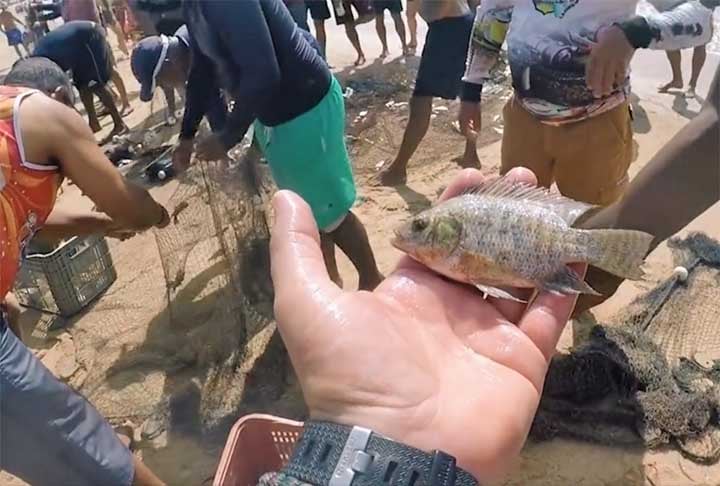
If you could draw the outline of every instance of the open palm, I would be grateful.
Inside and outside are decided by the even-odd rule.
[[[295,194],[281,191],[274,200],[276,216],[272,240],[272,267],[276,293],[276,318],[296,370],[312,417],[345,424],[365,426],[396,440],[427,451],[439,449],[456,456],[459,464],[483,483],[502,475],[523,446],[539,401],[548,362],[574,304],[573,298],[541,293],[528,308],[508,301],[484,300],[478,290],[448,281],[410,259],[403,259],[396,270],[373,292],[345,292],[332,283],[324,267],[317,230],[309,207]],[[464,171],[442,197],[456,195],[463,187],[482,181],[478,171]],[[532,174],[524,170],[511,172],[511,177],[534,183]]]

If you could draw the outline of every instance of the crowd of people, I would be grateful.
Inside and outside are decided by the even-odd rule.
[[[8,297],[29,239],[91,234],[123,235],[168,225],[169,213],[146,190],[125,179],[106,158],[92,133],[100,130],[92,96],[97,96],[114,121],[111,136],[127,130],[122,116],[130,111],[125,85],[117,71],[106,33],[114,31],[121,51],[130,55],[142,102],[151,100],[158,86],[166,93],[169,124],[175,123],[175,93],[181,93],[185,104],[173,165],[180,174],[194,161],[222,159],[253,128],[255,146],[264,154],[280,192],[275,197],[271,253],[277,324],[298,376],[309,411],[303,441],[285,469],[262,484],[326,484],[339,473],[344,484],[377,484],[382,477],[418,477],[425,484],[484,484],[503,475],[524,444],[541,395],[545,374],[561,333],[573,310],[599,303],[541,291],[530,304],[483,298],[473,289],[447,281],[411,260],[401,260],[390,276],[380,274],[363,222],[351,211],[358,195],[345,142],[345,111],[342,90],[326,60],[328,5],[324,0],[145,0],[121,1],[69,0],[32,5],[40,26],[33,51],[16,62],[0,87],[0,292],[5,306],[0,318],[0,467],[34,485],[162,485],[162,481],[133,455],[91,403],[54,377],[22,342]],[[331,9],[357,52],[357,66],[366,60],[355,25],[375,18],[384,58],[389,52],[383,14],[389,10],[405,56],[417,47],[415,14],[429,23],[402,144],[396,158],[379,175],[388,186],[405,183],[408,165],[429,127],[433,98],[461,99],[458,122],[465,139],[464,170],[440,198],[449,198],[481,182],[476,142],[481,126],[482,90],[506,42],[514,92],[504,109],[501,173],[512,179],[548,187],[555,182],[562,194],[603,208],[581,224],[588,228],[638,229],[655,235],[655,246],[719,200],[720,72],[716,74],[703,110],[650,161],[631,183],[627,174],[632,155],[629,63],[637,49],[677,50],[705,45],[712,34],[712,0],[684,1],[645,16],[637,13],[637,0],[572,1],[508,0],[408,0],[409,42],[399,0],[332,0]],[[66,177],[95,202],[99,212],[68,214],[54,209],[57,191]],[[359,291],[345,291],[335,258],[335,245],[347,255],[359,273]],[[607,298],[621,282],[591,267],[586,278]],[[21,21],[3,7],[0,20],[9,42]],[[127,26],[132,24],[149,34],[129,51]],[[197,141],[198,126],[206,116],[213,132]],[[66,22],[50,30],[46,20],[59,12]],[[77,89],[89,121],[74,109]],[[118,111],[110,82],[117,89],[123,107]],[[315,38],[309,33],[308,13],[314,22]]]

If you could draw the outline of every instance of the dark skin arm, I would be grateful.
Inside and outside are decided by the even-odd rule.
[[[580,225],[584,228],[592,229],[607,228],[630,229],[645,231],[655,236],[651,249],[678,232],[720,199],[720,124],[719,120],[720,100],[720,71],[718,71],[711,86],[709,96],[699,115],[691,121],[668,143],[658,153],[634,179],[622,200],[596,213]],[[603,298],[584,296],[579,300],[576,313],[598,304],[614,293],[622,280],[595,269],[588,272],[588,283],[603,294]]]
[[[112,237],[123,239],[131,237],[134,233],[123,228],[115,221],[105,214],[92,211],[82,212],[75,212],[56,207],[54,208],[36,237],[44,241],[54,243],[73,236],[83,236],[95,234],[101,234]]]
[[[112,219],[114,228],[120,228],[128,230],[143,230],[155,226],[166,225],[169,219],[164,208],[153,199],[145,189],[126,180],[107,159],[95,140],[85,121],[72,109],[42,95],[32,95],[21,104],[21,128],[27,160],[36,163],[46,163],[54,160],[60,167],[63,175],[71,180],[96,204],[97,208]]]

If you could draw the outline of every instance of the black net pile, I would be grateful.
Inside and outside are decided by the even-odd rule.
[[[720,243],[701,233],[693,233],[686,238],[669,241],[677,264],[688,270],[687,280],[678,272],[632,303],[614,325],[599,325],[594,327],[588,340],[568,353],[553,358],[539,409],[530,434],[536,440],[547,440],[556,437],[565,437],[609,445],[656,447],[671,445],[678,448],[691,459],[700,462],[716,462],[720,457],[720,314]]]

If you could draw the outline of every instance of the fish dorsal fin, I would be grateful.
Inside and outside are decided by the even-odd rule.
[[[533,186],[527,183],[515,181],[503,176],[468,189],[463,194],[481,195],[487,197],[504,198],[527,202],[532,202],[546,207],[558,215],[570,226],[581,216],[596,206],[570,199],[557,192],[541,187]]]

